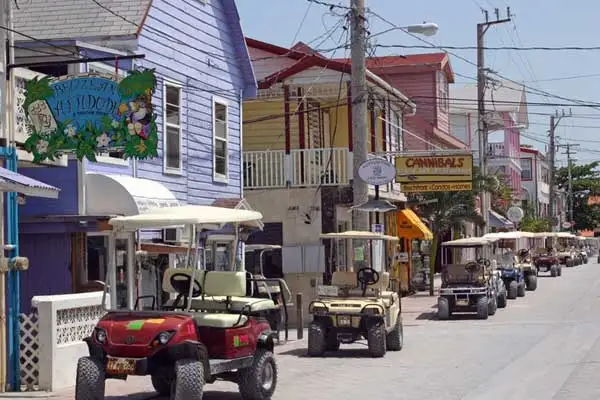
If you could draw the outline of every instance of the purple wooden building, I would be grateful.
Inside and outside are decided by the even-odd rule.
[[[243,197],[241,166],[242,108],[243,99],[256,96],[256,82],[234,0],[183,0],[175,2],[166,0],[112,0],[106,8],[87,0],[73,8],[73,0],[38,0],[14,11],[15,30],[44,41],[25,41],[17,43],[16,62],[71,60],[75,57],[115,57],[128,54],[145,54],[144,59],[103,63],[96,62],[38,67],[18,73],[21,84],[29,77],[42,74],[57,76],[86,72],[123,74],[135,67],[155,68],[159,81],[152,101],[158,120],[160,141],[158,158],[142,161],[124,160],[120,152],[103,153],[97,162],[79,161],[65,156],[53,165],[33,165],[25,152],[20,151],[20,173],[60,188],[59,199],[29,199],[20,208],[20,230],[21,254],[30,258],[30,270],[22,274],[22,312],[29,312],[31,296],[78,292],[96,289],[95,281],[104,281],[108,240],[103,223],[109,216],[139,214],[151,207],[162,207],[180,204],[211,204],[218,199]],[[127,238],[117,239],[117,264],[122,271],[132,267],[134,244]],[[21,127],[16,140],[22,144],[27,136],[22,109],[18,109]],[[145,234],[162,237],[164,231]]]

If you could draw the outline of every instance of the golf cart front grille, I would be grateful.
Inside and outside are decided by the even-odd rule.
[[[466,295],[487,294],[487,287],[448,287],[446,288],[440,288],[440,295]]]

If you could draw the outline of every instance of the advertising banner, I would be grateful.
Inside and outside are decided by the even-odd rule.
[[[396,157],[395,161],[396,173],[396,181],[401,184],[401,189],[404,193],[421,192],[456,191],[467,191],[472,190],[473,168],[473,157],[471,153],[466,154],[438,155],[405,155]]]

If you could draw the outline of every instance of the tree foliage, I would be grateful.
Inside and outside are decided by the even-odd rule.
[[[582,230],[593,229],[600,225],[600,205],[588,205],[589,196],[596,196],[600,195],[600,162],[593,162],[588,164],[578,165],[572,165],[571,169],[573,198],[573,218],[575,222],[575,229]],[[568,167],[563,167],[556,170],[555,177],[558,188],[568,190]]]

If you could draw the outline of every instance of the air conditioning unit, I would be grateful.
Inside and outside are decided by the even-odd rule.
[[[163,230],[163,241],[166,243],[189,243],[191,236],[189,228],[167,228]]]

